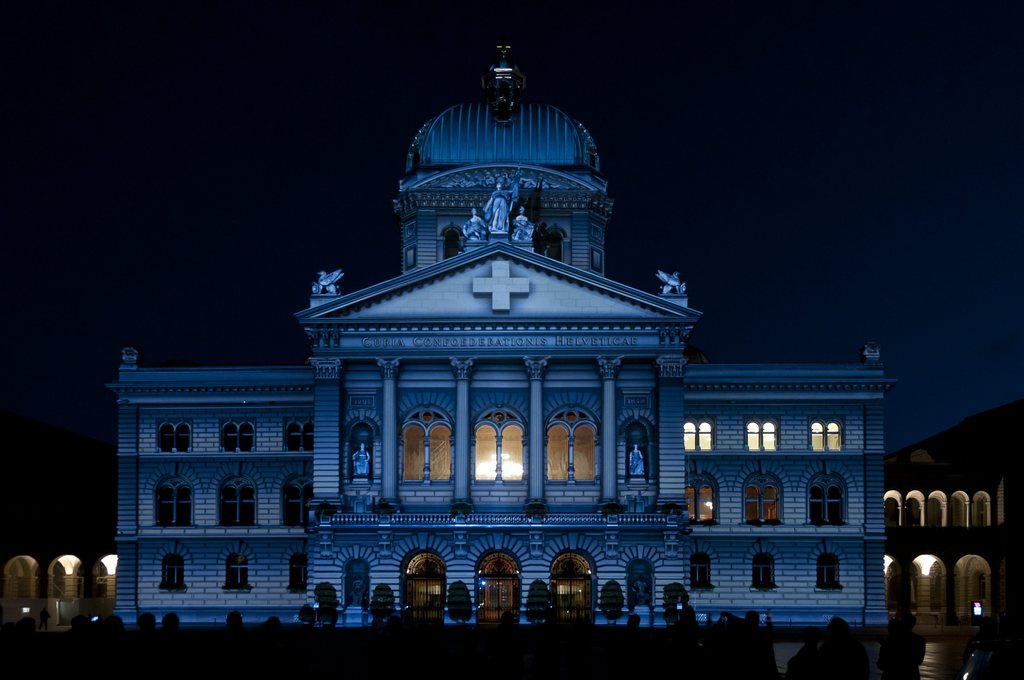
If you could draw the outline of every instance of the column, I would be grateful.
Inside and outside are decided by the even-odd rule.
[[[649,474],[651,479],[658,479],[658,507],[672,502],[685,508],[684,490],[686,483],[686,459],[683,442],[684,398],[683,384],[687,360],[683,354],[669,354],[657,356],[658,392],[657,398],[658,430],[657,460],[651,455]]]
[[[452,453],[454,460],[455,475],[454,482],[454,496],[453,501],[469,502],[469,453],[470,449],[469,394],[469,383],[474,361],[473,359],[458,359],[452,358],[451,363],[456,383],[456,406],[455,445]]]
[[[602,458],[602,502],[617,501],[617,471],[616,404],[616,377],[621,364],[621,357],[614,358],[598,357],[597,360],[600,373],[603,381],[602,406],[601,452]]]
[[[397,391],[396,387],[399,359],[378,359],[377,363],[380,368],[383,382],[382,406],[381,461],[381,498],[392,503],[397,503],[397,441],[398,437],[397,428]]]
[[[340,439],[341,435],[341,360],[337,358],[313,357],[308,361],[314,370],[314,440],[313,463],[314,495],[316,502],[327,501],[340,505],[343,453]]]
[[[545,476],[543,448],[544,438],[543,407],[542,399],[543,395],[543,378],[547,363],[547,358],[532,358],[526,357],[524,361],[530,387],[529,420],[528,442],[529,446],[529,502],[544,502],[544,480]]]

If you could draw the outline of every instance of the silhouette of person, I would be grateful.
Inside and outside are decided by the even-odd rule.
[[[833,617],[827,626],[825,638],[819,649],[822,676],[835,680],[867,680],[870,676],[870,669],[867,651],[863,644],[851,634],[849,623],[841,617]]]
[[[739,651],[745,670],[743,678],[759,679],[778,678],[778,672],[774,649],[771,623],[761,627],[759,613],[752,610],[746,612],[740,632],[741,647]]]
[[[909,614],[900,619],[890,619],[887,636],[881,643],[876,665],[882,671],[881,680],[920,680],[919,666],[923,662],[926,644],[923,637],[913,632],[913,627],[916,623],[916,616]]]
[[[39,630],[48,630],[48,622],[50,618],[50,614],[45,607],[40,610],[39,616]]]
[[[801,640],[803,644],[796,654],[789,659],[785,676],[786,680],[817,680],[823,676],[820,664],[820,659],[818,646],[822,636],[820,629],[809,625],[801,631]]]

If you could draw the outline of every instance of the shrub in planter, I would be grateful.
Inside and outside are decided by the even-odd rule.
[[[624,595],[621,585],[615,580],[608,580],[601,588],[599,600],[599,607],[610,623],[614,623],[623,613]]]
[[[333,585],[328,582],[321,582],[316,585],[314,589],[314,595],[318,604],[317,613],[317,617],[321,624],[327,626],[334,626],[338,618],[337,609],[339,601],[337,595],[337,590]]]
[[[448,614],[455,621],[459,623],[466,623],[472,616],[472,604],[469,589],[463,581],[459,580],[451,583],[448,588],[447,599]]]
[[[375,619],[382,620],[387,619],[395,610],[395,596],[389,585],[381,583],[375,586],[371,596],[370,605],[370,610]]]
[[[308,603],[301,606],[298,616],[299,622],[304,625],[313,625],[316,620],[316,610]]]
[[[682,607],[687,606],[688,600],[688,596],[683,585],[677,582],[673,582],[666,585],[663,592],[663,600],[665,609],[664,613],[664,617],[667,623],[671,624],[678,620],[678,610]]]

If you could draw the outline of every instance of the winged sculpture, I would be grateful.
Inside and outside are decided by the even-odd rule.
[[[343,270],[339,268],[331,272],[326,272],[322,270],[318,272],[318,279],[312,283],[312,293],[315,295],[321,295],[325,294],[332,295],[337,295],[339,291],[336,283],[344,274]]]
[[[657,275],[663,284],[661,294],[664,295],[675,294],[680,295],[684,293],[685,289],[685,283],[680,280],[678,271],[668,274],[661,270],[657,270]]]

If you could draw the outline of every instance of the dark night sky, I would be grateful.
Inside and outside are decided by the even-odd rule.
[[[717,363],[855,361],[864,341],[879,341],[887,372],[900,381],[887,398],[887,445],[893,450],[953,425],[969,415],[1024,396],[1024,349],[1021,188],[1024,184],[1024,12],[1012,2],[784,3],[574,3],[55,2],[11,0],[0,4],[0,229],[3,233],[1,408],[112,442],[116,418],[113,395],[103,385],[115,377],[121,346],[138,346],[145,362],[300,363],[309,352],[293,314],[305,307],[315,271],[344,267],[347,293],[400,273],[399,243],[392,208],[409,143],[422,123],[452,104],[480,99],[479,76],[493,60],[499,39],[514,45],[510,55],[528,76],[525,99],[557,105],[590,128],[615,205],[609,233],[608,277],[651,292],[657,291],[656,269],[680,270],[694,307],[706,314],[691,339]]]

